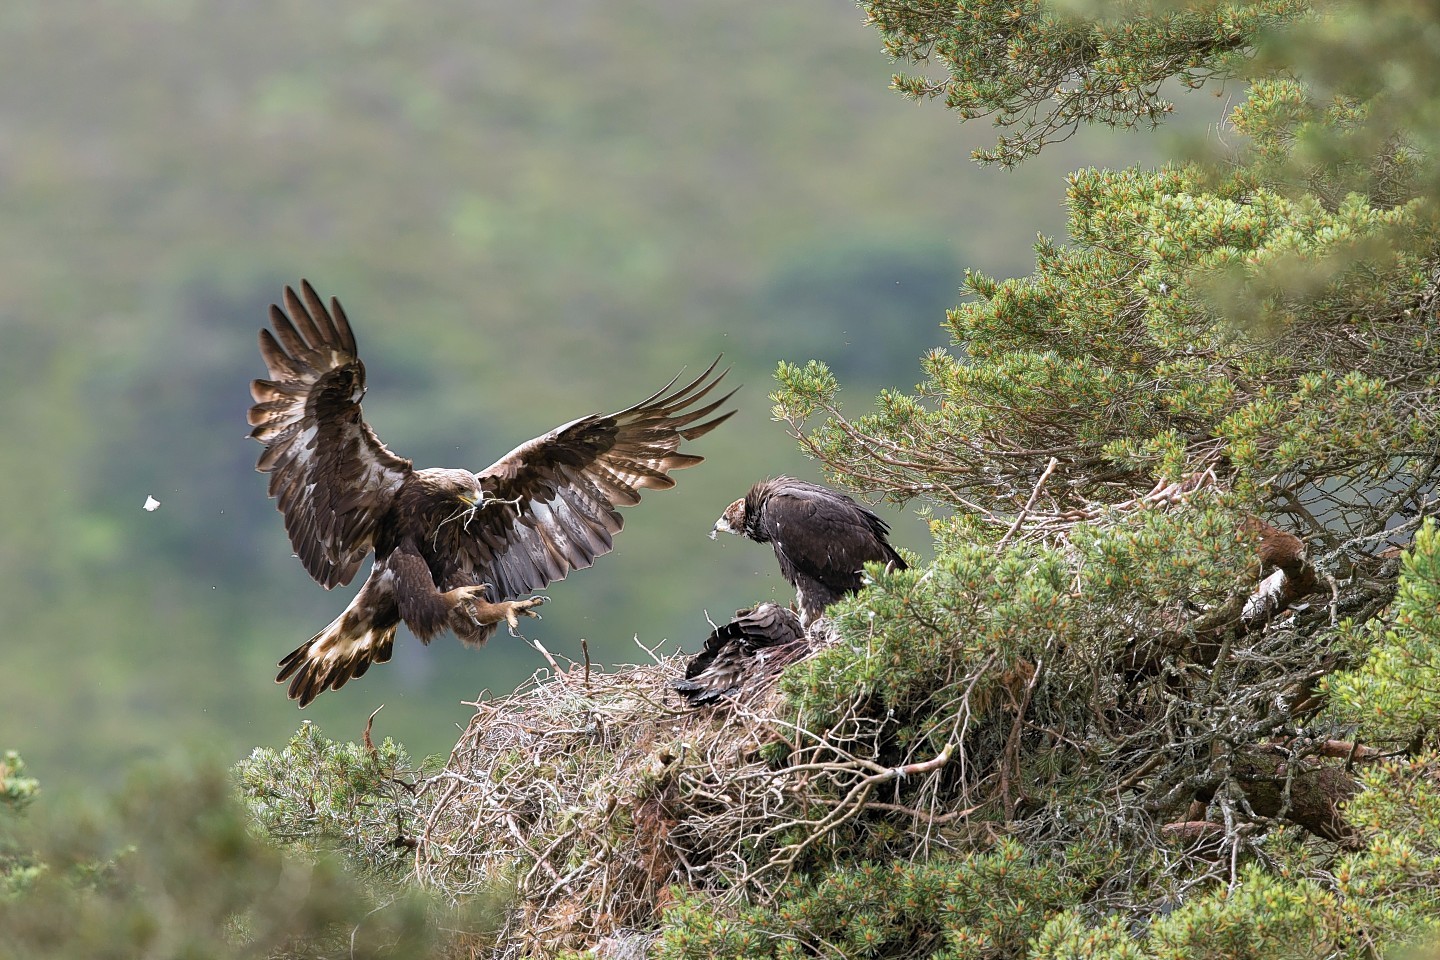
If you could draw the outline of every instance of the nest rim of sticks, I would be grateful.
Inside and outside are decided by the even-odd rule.
[[[774,896],[806,851],[865,810],[883,784],[935,773],[950,760],[950,752],[893,768],[874,762],[872,749],[885,722],[864,718],[859,707],[824,731],[812,731],[786,718],[778,683],[695,710],[670,688],[683,674],[687,654],[659,656],[644,647],[652,662],[604,671],[587,664],[541,669],[511,695],[473,703],[476,711],[442,770],[423,784],[432,797],[414,855],[416,879],[455,902],[500,886],[511,894],[511,906],[498,936],[504,956],[544,955],[654,930],[678,886],[729,898]]]

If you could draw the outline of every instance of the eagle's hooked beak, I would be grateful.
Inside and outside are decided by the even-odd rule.
[[[719,531],[737,535],[742,534],[745,524],[745,501],[741,499],[731,503],[716,521],[709,535],[711,540],[715,540]]]

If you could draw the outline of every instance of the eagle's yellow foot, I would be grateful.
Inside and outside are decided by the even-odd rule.
[[[507,623],[509,632],[512,636],[517,637],[522,636],[517,632],[519,615],[542,620],[541,615],[532,609],[548,601],[546,596],[536,595],[526,600],[516,601],[504,601],[495,606],[503,608],[503,616]]]
[[[485,625],[505,622],[512,636],[521,636],[517,631],[519,616],[541,619],[532,609],[548,601],[548,597],[537,595],[525,600],[490,602],[484,597],[491,585],[481,584],[477,586],[458,588],[446,594],[452,603],[466,603],[471,618],[476,625]]]

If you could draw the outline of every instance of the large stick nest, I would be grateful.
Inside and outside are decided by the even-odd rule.
[[[1359,843],[1339,811],[1356,790],[1350,766],[1384,754],[1315,730],[1314,683],[1340,661],[1338,618],[1371,619],[1393,595],[1396,560],[1340,581],[1315,578],[1311,603],[1251,616],[1253,573],[1225,603],[1180,617],[1149,607],[1076,606],[1078,638],[1035,638],[1023,656],[968,648],[964,639],[984,622],[969,614],[914,624],[900,642],[876,636],[879,620],[852,614],[845,645],[827,655],[886,664],[918,643],[929,682],[920,703],[887,703],[861,682],[810,719],[771,688],[695,711],[669,688],[685,672],[679,655],[607,673],[580,666],[543,671],[510,696],[481,703],[443,771],[423,784],[429,813],[415,852],[418,877],[456,900],[507,885],[515,895],[500,939],[502,956],[545,955],[621,941],[631,950],[654,932],[675,888],[753,904],[783,900],[787,880],[837,859],[963,856],[1006,834],[1060,852],[1068,842],[1103,842],[1125,853],[1128,871],[1153,881],[1116,883],[1094,894],[1095,909],[1145,916],[1160,908],[1155,898],[1236,879],[1240,862],[1267,856],[1263,839],[1282,830],[1333,852]],[[879,585],[875,603],[906,599],[885,592],[921,589],[914,579]]]
[[[738,842],[737,825],[702,839],[679,806],[682,793],[697,801],[709,794],[710,820],[733,806],[723,794],[744,770],[763,766],[758,753],[772,732],[763,717],[729,706],[699,713],[683,709],[668,685],[683,673],[680,657],[615,672],[541,672],[512,696],[481,704],[442,772],[427,787],[438,793],[416,856],[420,877],[458,898],[479,887],[512,883],[517,897],[507,941],[542,951],[585,945],[626,927],[648,926],[678,872],[713,873]]]
[[[477,704],[477,712],[454,749],[444,770],[425,784],[434,799],[415,857],[419,878],[456,899],[504,884],[514,889],[513,908],[500,939],[506,955],[546,955],[562,948],[582,948],[654,928],[673,886],[765,898],[779,886],[805,853],[871,804],[877,787],[903,777],[928,774],[946,764],[948,756],[890,768],[871,760],[880,724],[853,716],[820,735],[777,717],[779,694],[766,690],[701,711],[687,708],[668,686],[683,674],[683,655],[611,672],[574,668],[561,673],[542,671],[511,696]]]

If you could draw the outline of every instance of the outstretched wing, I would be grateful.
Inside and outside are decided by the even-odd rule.
[[[685,697],[692,707],[766,687],[783,668],[805,656],[812,647],[798,614],[787,607],[767,602],[752,609],[739,611],[731,621],[714,629],[705,642],[703,650],[688,662],[683,680],[676,681],[670,686]]]
[[[301,280],[302,297],[286,286],[283,307],[270,307],[271,329],[260,330],[260,349],[271,379],[255,379],[250,387],[255,402],[247,414],[253,437],[265,445],[256,469],[270,474],[268,494],[277,499],[293,549],[311,576],[326,588],[349,583],[372,547],[376,522],[411,469],[411,463],[388,450],[362,418],[360,401],[365,391],[365,375],[350,325],[337,299],[332,299],[328,310],[309,283]]]
[[[584,417],[524,443],[478,474],[485,503],[463,531],[452,525],[456,558],[440,557],[445,569],[443,590],[478,580],[491,583],[495,600],[519,597],[565,577],[572,570],[585,568],[612,548],[612,538],[624,525],[616,507],[639,503],[642,488],[665,489],[674,486],[670,471],[699,464],[704,458],[678,451],[681,441],[699,438],[729,418],[733,410],[705,420],[735,392],[698,406],[729,371],[712,376],[719,358],[699,378],[674,390],[675,379],[645,401],[613,414]]]

